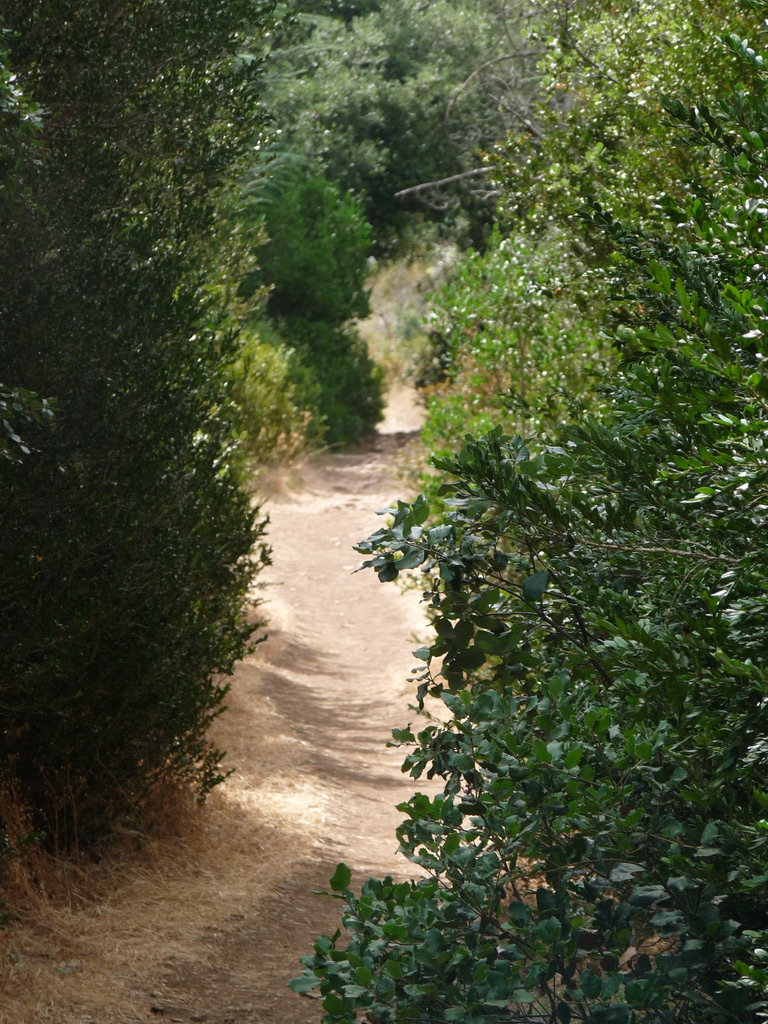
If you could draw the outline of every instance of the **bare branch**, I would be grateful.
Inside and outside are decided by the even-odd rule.
[[[500,98],[499,103],[511,116],[518,120],[533,137],[539,139],[543,138],[543,134],[534,124],[529,118],[525,116],[521,110],[510,102]]]
[[[408,195],[416,194],[429,189],[452,183],[471,177],[474,177],[491,174],[492,168],[478,168],[451,176],[424,183],[401,190],[395,193],[395,198],[401,198]]]
[[[448,103],[444,117],[444,123],[448,122],[452,111],[461,94],[476,77],[482,73],[485,69],[498,63],[525,57],[540,56],[540,50],[531,50],[504,54],[486,61],[477,67],[460,85]]]

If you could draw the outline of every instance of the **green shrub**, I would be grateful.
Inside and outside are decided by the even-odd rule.
[[[361,211],[359,202],[320,175],[291,177],[270,202],[255,208],[263,215],[268,240],[259,248],[257,281],[270,287],[267,308],[271,317],[309,320],[338,326],[355,317],[364,317],[370,313],[365,285],[368,270],[367,257],[370,251],[370,229]]]
[[[613,361],[610,349],[598,327],[607,291],[604,274],[589,270],[569,249],[567,236],[553,230],[534,243],[523,236],[505,237],[496,228],[484,253],[469,251],[459,259],[447,283],[433,299],[429,323],[433,343],[426,351],[417,377],[426,397],[428,412],[422,440],[431,453],[444,456],[458,447],[467,433],[482,433],[500,422],[506,431],[548,436],[578,411],[599,407],[598,383]]]
[[[578,217],[584,195],[611,208],[618,217],[661,227],[656,213],[661,192],[682,196],[693,178],[712,187],[720,177],[715,166],[702,154],[678,147],[660,105],[660,95],[674,95],[689,100],[705,95],[724,95],[742,86],[750,72],[732,62],[720,44],[720,36],[727,30],[750,32],[758,29],[759,19],[744,3],[727,0],[668,0],[661,6],[654,0],[584,0],[576,5],[565,5],[556,0],[546,0],[538,5],[537,34],[545,43],[539,58],[540,92],[530,116],[536,132],[511,133],[493,148],[494,180],[498,182],[506,215],[525,218],[533,235],[549,231],[553,225],[566,229],[584,256],[603,265],[608,252],[605,237]]]
[[[426,663],[418,692],[440,697],[451,717],[393,733],[409,747],[405,769],[444,781],[439,796],[416,795],[400,807],[408,817],[398,832],[404,852],[428,873],[413,884],[372,879],[353,895],[348,870],[340,866],[330,885],[343,900],[347,939],[322,937],[294,989],[321,988],[327,1024],[358,1020],[558,1024],[749,1024],[766,1018],[768,922],[768,692],[766,608],[768,585],[768,377],[768,258],[765,64],[734,37],[728,43],[760,80],[759,90],[693,109],[669,100],[664,106],[684,143],[715,163],[723,185],[715,195],[692,184],[688,196],[664,201],[665,233],[646,234],[619,224],[595,205],[585,215],[615,249],[617,270],[626,272],[632,318],[615,332],[624,359],[609,383],[605,411],[559,430],[550,443],[527,444],[498,430],[468,440],[455,456],[437,460],[449,511],[433,526],[425,499],[390,509],[391,522],[358,547],[384,582],[421,567],[435,636],[416,656]]]
[[[368,355],[367,347],[350,321],[370,313],[366,283],[371,231],[361,212],[360,204],[320,175],[306,177],[300,166],[289,161],[276,183],[267,181],[251,189],[253,205],[250,215],[263,215],[268,241],[258,249],[259,269],[246,277],[240,290],[244,293],[261,286],[269,290],[265,308],[268,322],[261,327],[295,352],[290,361],[290,378],[296,395],[311,420],[312,439],[335,445],[352,443],[371,431],[382,415],[382,374]]]
[[[324,426],[323,440],[330,445],[346,445],[356,442],[372,431],[383,416],[383,372],[370,357],[366,346],[353,325],[334,327],[326,323],[294,319],[278,323],[280,329],[295,347],[303,366],[310,376],[317,399],[317,407]]]
[[[490,6],[481,0],[460,4],[445,0],[416,5],[409,0],[388,0],[375,4],[302,3],[297,20],[270,51],[266,102],[282,131],[278,145],[304,155],[322,174],[362,199],[367,219],[373,224],[378,255],[408,253],[414,237],[471,237],[479,245],[491,224],[493,205],[486,195],[482,175],[462,175],[479,167],[478,151],[494,144],[526,109],[538,83],[534,68],[537,48],[525,38],[532,12],[528,4]],[[424,184],[452,177],[446,188],[417,188]],[[398,195],[407,188],[416,188],[414,194]]]
[[[301,362],[295,350],[289,348],[277,338],[268,324],[262,323],[257,328],[243,331],[239,357],[232,366],[231,373],[238,411],[237,434],[241,450],[245,457],[246,471],[251,472],[288,463],[302,453],[312,443],[317,443],[323,438],[323,426],[318,414],[312,415],[318,404],[317,388],[310,389],[310,374]]]
[[[245,604],[255,571],[264,560],[263,519],[239,486],[231,454],[234,416],[226,367],[238,354],[237,332],[220,296],[219,259],[226,231],[222,199],[259,127],[255,101],[258,66],[237,60],[244,24],[264,25],[267,7],[247,1],[116,5],[95,0],[86,4],[5,4],[4,24],[14,84],[41,112],[33,159],[13,163],[9,188],[0,192],[0,364],[6,391],[26,390],[56,399],[53,423],[27,423],[24,436],[34,454],[20,461],[0,460],[0,704],[3,710],[0,770],[11,775],[33,821],[59,849],[96,841],[127,816],[135,824],[158,785],[189,783],[202,797],[221,776],[218,753],[204,736],[226,693],[225,675],[251,642]]]

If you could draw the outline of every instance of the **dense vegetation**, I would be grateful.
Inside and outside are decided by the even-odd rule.
[[[307,443],[349,443],[369,431],[381,414],[382,381],[353,325],[369,311],[365,282],[371,248],[383,251],[424,218],[482,237],[491,219],[489,203],[467,191],[463,210],[433,189],[404,204],[392,192],[428,178],[475,174],[476,146],[499,136],[499,109],[476,84],[475,65],[504,26],[506,41],[518,38],[522,21],[502,4],[459,12],[450,5],[310,4],[273,11],[270,1],[188,5],[177,0],[66,5],[1,3],[0,134],[3,289],[0,301],[0,471],[2,475],[2,760],[5,800],[22,804],[30,826],[58,849],[95,842],[126,815],[136,824],[146,801],[164,782],[190,781],[202,796],[219,779],[218,756],[204,736],[227,688],[220,680],[250,641],[244,599],[266,551],[260,542],[265,524],[240,482],[252,469],[292,455]],[[313,53],[337,53],[331,90]],[[348,142],[356,153],[377,151],[375,171],[343,156]],[[326,100],[311,131],[312,91]],[[362,89],[356,115],[349,88]]]
[[[223,678],[251,641],[246,598],[262,561],[264,521],[242,484],[244,472],[312,442],[349,443],[368,432],[381,412],[381,380],[353,324],[368,312],[367,260],[450,236],[467,249],[433,306],[430,350],[419,373],[430,392],[426,441],[434,454],[425,497],[399,504],[360,549],[383,583],[420,569],[434,634],[418,655],[417,700],[440,699],[443,714],[395,732],[411,776],[441,779],[443,792],[403,803],[402,850],[427,873],[413,884],[370,878],[358,893],[344,864],[331,880],[347,933],[319,938],[296,990],[320,989],[327,1023],[753,1024],[768,1018],[768,764],[766,760],[766,524],[768,69],[758,50],[767,0],[580,0],[434,0],[303,0],[276,22],[268,1],[49,4],[0,0],[0,267],[0,595],[1,803],[58,849],[99,841],[116,822],[134,825],[159,787],[190,783],[202,797],[222,775],[205,733],[227,690]],[[0,852],[12,853],[6,820]]]
[[[266,101],[277,129],[269,145],[259,150],[244,179],[244,218],[253,222],[263,217],[270,240],[259,255],[260,273],[246,281],[246,290],[257,282],[273,289],[252,328],[257,339],[283,354],[278,367],[292,384],[296,406],[305,411],[307,441],[335,444],[352,442],[371,430],[381,415],[382,384],[351,319],[366,315],[358,283],[368,271],[367,255],[402,257],[441,238],[484,245],[492,223],[493,206],[479,154],[513,124],[526,124],[538,77],[533,66],[538,48],[522,38],[533,12],[528,4],[481,0],[459,5],[449,0],[416,5],[408,0],[362,3],[301,1],[271,38],[266,69]],[[343,309],[325,310],[325,300],[344,280],[358,292]]]
[[[433,385],[426,439],[430,451],[446,454],[458,447],[468,429],[477,433],[500,421],[509,432],[544,432],[575,413],[575,406],[596,407],[600,374],[613,360],[601,326],[606,313],[624,300],[611,294],[613,279],[609,240],[580,214],[586,201],[604,204],[615,215],[643,228],[657,222],[661,194],[683,197],[694,178],[711,185],[713,171],[698,152],[676,145],[659,103],[664,94],[691,100],[728,93],[740,85],[740,70],[716,41],[717,31],[750,31],[730,3],[667,4],[663,12],[654,4],[552,3],[538,5],[536,39],[547,44],[538,65],[540,92],[527,111],[530,129],[502,138],[489,154],[500,202],[497,229],[486,245],[462,258],[455,279],[435,301],[432,327],[432,366],[424,381]]]
[[[302,163],[298,170],[290,160],[281,173],[280,160],[272,159],[270,176],[252,179],[245,189],[251,204],[246,207],[255,225],[262,224],[267,238],[258,250],[258,267],[240,285],[246,295],[258,287],[266,297],[252,329],[265,340],[278,339],[293,350],[296,365],[288,378],[294,382],[298,399],[311,416],[306,439],[339,445],[354,442],[370,432],[382,415],[382,380],[352,322],[371,313],[365,286],[371,240],[370,229],[356,200],[322,175],[308,173]]]
[[[99,840],[115,821],[137,823],[144,805],[162,784],[190,782],[202,797],[220,777],[219,756],[204,734],[227,689],[222,679],[250,642],[245,596],[266,553],[260,542],[264,521],[241,486],[231,456],[237,421],[228,368],[239,352],[227,281],[240,243],[228,234],[227,196],[261,127],[258,63],[238,58],[245,42],[266,27],[269,4],[243,0],[225,4],[163,0],[140,4],[8,2],[0,8],[4,47],[0,99],[3,187],[0,197],[0,358],[4,429],[0,518],[0,682],[3,806],[20,801],[29,824],[59,849]]]
[[[437,798],[418,794],[402,806],[401,849],[427,872],[417,883],[371,879],[353,893],[349,869],[340,864],[330,886],[344,905],[345,934],[319,938],[294,989],[321,991],[327,1024],[373,1021],[641,1024],[749,1024],[768,1014],[766,684],[766,411],[768,66],[742,38],[757,35],[767,4],[754,0],[737,12],[722,4],[536,3],[551,42],[539,65],[544,92],[533,133],[501,144],[494,173],[501,199],[501,225],[486,252],[469,255],[438,306],[437,343],[448,381],[431,406],[432,429],[447,423],[433,467],[441,485],[439,499],[399,502],[382,528],[358,546],[383,583],[420,568],[435,636],[420,652],[419,701],[432,693],[450,713],[394,733],[407,750],[404,770],[443,781]],[[483,427],[495,417],[499,426],[459,441],[462,428]]]
[[[460,4],[445,0],[416,4],[406,0],[388,0],[371,4],[301,3],[296,24],[281,38],[268,69],[268,100],[281,129],[278,150],[302,155],[316,169],[363,200],[366,216],[373,226],[377,252],[397,249],[399,241],[423,237],[426,224],[441,225],[479,241],[491,224],[492,204],[486,201],[477,151],[497,141],[510,124],[525,124],[529,101],[535,92],[537,47],[521,35],[533,16],[532,5],[502,0],[473,0]],[[425,184],[455,179],[442,185],[426,188]]]

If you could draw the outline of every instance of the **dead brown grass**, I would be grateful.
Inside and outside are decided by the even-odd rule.
[[[158,814],[159,825],[149,840],[125,834],[96,860],[61,860],[33,850],[13,862],[7,893],[16,919],[0,937],[0,1024],[30,1024],[37,1021],[85,1021],[109,1007],[110,1020],[147,1020],[147,1005],[133,990],[137,979],[154,975],[161,966],[204,963],[212,922],[236,918],[268,897],[309,849],[327,798],[311,774],[298,776],[292,764],[297,741],[268,698],[258,694],[256,665],[246,660],[238,672],[229,703],[233,712],[219,722],[214,741],[230,750],[228,764],[235,772],[202,806],[180,794]],[[6,787],[4,813],[14,804]],[[26,827],[22,816],[17,825],[20,836]]]

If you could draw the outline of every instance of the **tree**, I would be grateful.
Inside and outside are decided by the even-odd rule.
[[[226,674],[250,642],[245,599],[266,552],[260,540],[266,523],[239,485],[231,460],[233,411],[225,368],[239,353],[235,324],[220,297],[220,253],[229,227],[221,202],[241,168],[241,159],[260,130],[258,63],[239,58],[240,49],[268,23],[269,4],[245,0],[224,4],[161,0],[141,4],[5,2],[0,7],[12,83],[43,112],[33,159],[5,164],[8,186],[0,194],[0,361],[7,390],[25,389],[56,399],[56,418],[43,437],[33,423],[27,432],[35,457],[1,465],[4,499],[0,515],[2,763],[49,842],[61,848],[101,838],[115,820],[137,816],[160,784],[190,782],[202,797],[221,776],[218,753],[205,738],[206,727],[221,708]]]
[[[726,31],[750,32],[755,18],[722,0],[673,1],[661,7],[650,0],[590,0],[576,4],[569,0],[544,0],[538,3],[537,37],[543,49],[539,63],[540,93],[530,115],[536,131],[518,130],[499,142],[495,155],[493,180],[502,193],[501,206],[507,218],[518,224],[521,218],[535,233],[554,225],[569,229],[577,245],[597,245],[596,262],[603,261],[605,240],[577,215],[585,195],[604,205],[617,216],[653,225],[660,192],[683,195],[687,181],[717,171],[695,152],[678,147],[664,117],[660,98],[667,94],[691,100],[702,95],[723,95],[741,86],[746,70],[728,60],[717,40]]]
[[[302,4],[295,29],[284,36],[270,54],[267,101],[281,130],[281,147],[304,156],[330,180],[361,198],[381,252],[396,246],[413,225],[425,220],[457,227],[481,244],[491,220],[492,207],[485,196],[485,182],[473,173],[478,167],[478,150],[499,140],[536,91],[535,61],[539,50],[525,41],[532,5],[500,2],[457,5],[446,0],[417,5],[401,0],[387,0],[377,5],[359,5],[353,17],[322,17],[317,5]],[[448,187],[421,188],[422,184],[452,178]],[[503,92],[506,104],[497,102]]]
[[[367,260],[371,244],[370,229],[356,200],[320,175],[295,177],[263,207],[267,240],[258,252],[259,268],[254,277],[270,288],[266,308],[274,318],[298,317],[336,327],[353,318],[367,316],[370,312],[365,284],[368,272]]]
[[[598,203],[620,220],[651,228],[658,223],[662,192],[681,197],[693,179],[710,188],[718,187],[721,171],[698,151],[676,145],[674,127],[667,124],[659,99],[665,94],[687,97],[702,91],[722,96],[749,79],[749,69],[735,64],[719,44],[717,32],[737,16],[728,4],[655,3],[541,0],[529,33],[530,45],[538,47],[539,93],[510,133],[489,152],[489,182],[499,194],[498,224],[483,251],[463,253],[446,288],[433,301],[432,329],[441,381],[429,392],[425,437],[434,454],[446,454],[460,444],[466,432],[479,433],[500,422],[506,432],[543,435],[555,424],[600,402],[601,377],[614,364],[602,333],[606,312],[621,308],[623,317],[632,318],[632,304],[623,304],[610,238],[583,215],[585,203]]]

